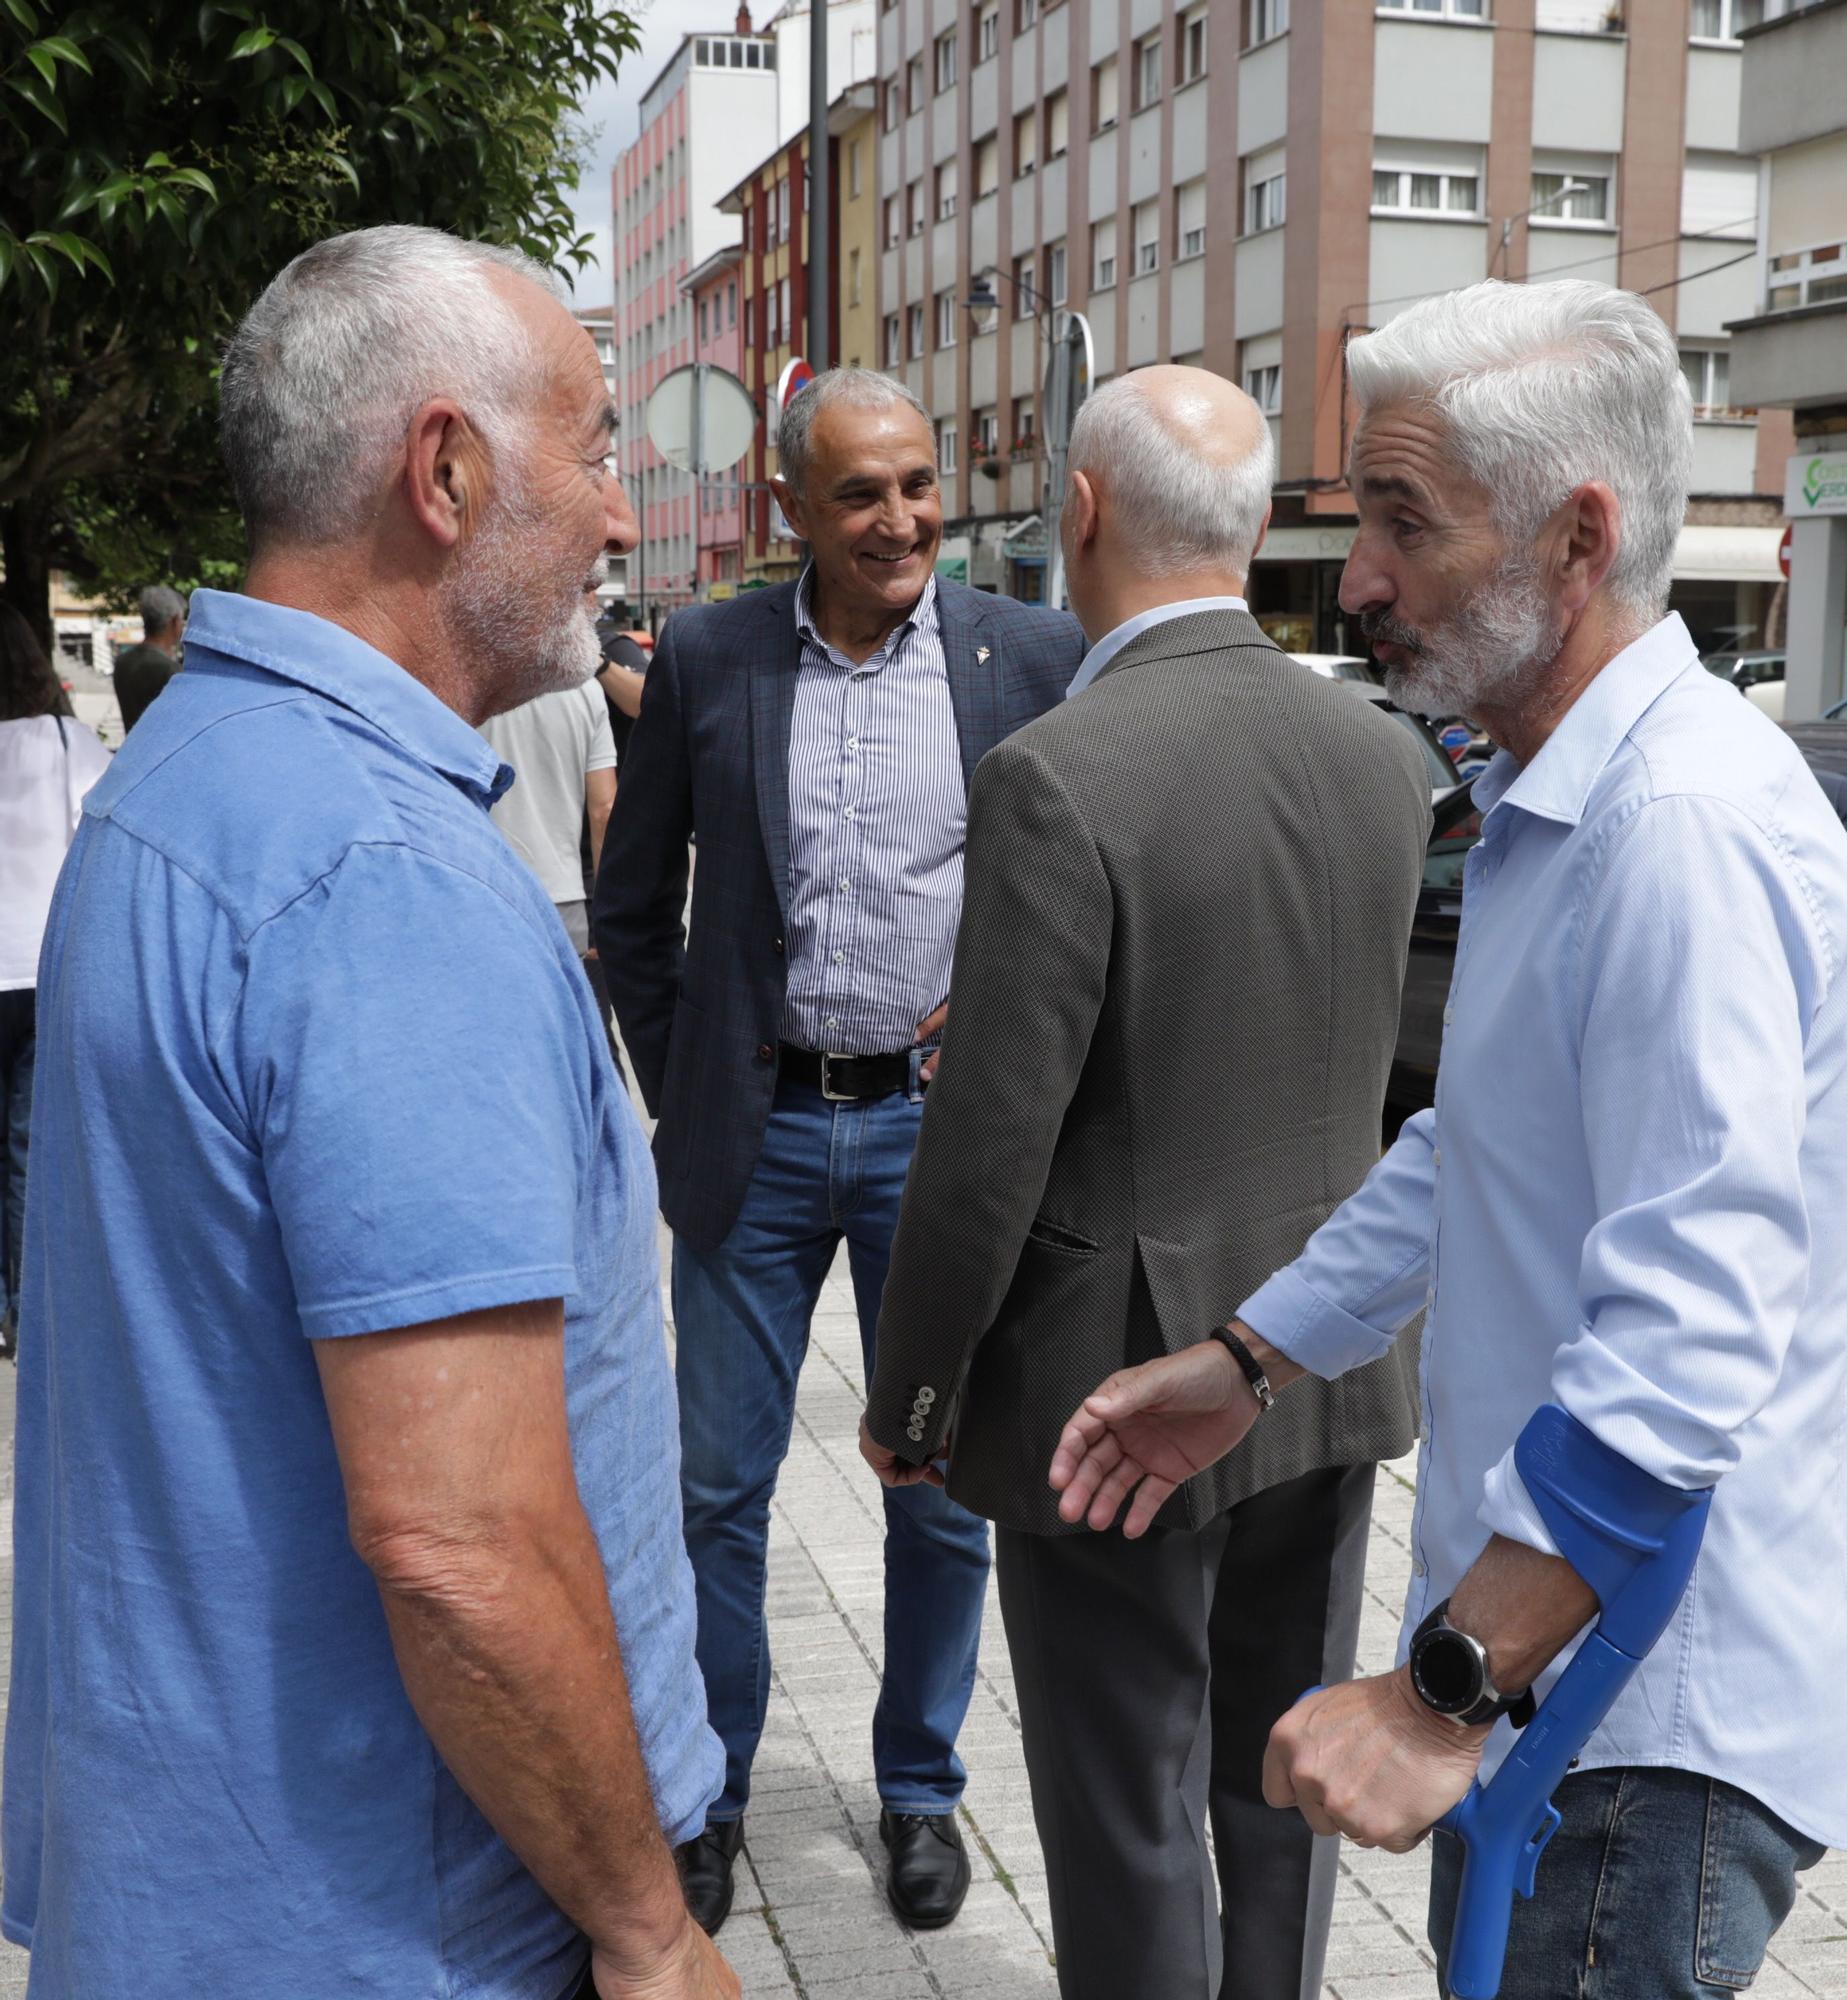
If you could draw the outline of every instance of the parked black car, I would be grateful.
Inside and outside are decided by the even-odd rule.
[[[1468,851],[1480,837],[1480,814],[1473,805],[1473,783],[1461,786],[1436,803],[1423,880],[1414,915],[1397,1042],[1387,1088],[1383,1133],[1389,1143],[1405,1120],[1433,1102],[1445,1010],[1452,980],[1462,901],[1463,868]],[[1847,825],[1847,722],[1843,721],[1786,725],[1835,810]]]

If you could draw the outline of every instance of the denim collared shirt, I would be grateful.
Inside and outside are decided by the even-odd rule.
[[[967,796],[932,576],[910,616],[861,664],[828,646],[811,620],[812,568],[800,582],[794,610],[803,641],[789,747],[791,890],[788,918],[789,972],[782,1034],[797,1045],[840,1053],[871,1054],[910,1049],[920,1021],[946,998],[962,895]]]
[[[4,1930],[33,1951],[34,1989],[61,1995],[287,1992],[558,2000],[584,1958],[581,1938],[449,1775],[405,1695],[374,1580],[348,1541],[346,1499],[311,1344],[551,1296],[565,1300],[565,1389],[578,1491],[602,1553],[642,1749],[669,1838],[696,1832],[722,1773],[695,1663],[693,1584],[680,1537],[676,1411],[660,1316],[653,1171],[581,973],[549,898],[487,818],[508,774],[476,732],[394,664],[330,622],[242,597],[195,595],[186,663],[88,799],[46,930],[19,1393],[14,1652],[6,1756]]]
[[[1674,1487],[1717,1487],[1697,1574],[1666,1633],[1584,1752],[1585,1766],[1673,1765],[1733,1782],[1815,1839],[1847,1843],[1847,1745],[1840,1680],[1847,1644],[1847,987],[1847,836],[1788,737],[1701,666],[1681,620],[1670,616],[1618,656],[1590,684],[1526,768],[1503,751],[1476,784],[1483,833],[1466,860],[1462,920],[1434,1111],[1415,1118],[1364,1185],[1242,1310],[1265,1338],[1323,1377],[1372,1358],[1427,1303],[1421,1367],[1425,1418],[1406,1629],[1452,1590],[1494,1532],[1556,1554],[1510,1458],[1514,1440],[1538,1404],[1555,1400],[1621,1455]]]

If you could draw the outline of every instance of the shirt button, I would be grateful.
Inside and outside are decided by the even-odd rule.
[[[844,816],[847,820],[851,821],[856,819],[856,808],[849,806],[844,809]]]
[[[832,961],[836,964],[843,964],[845,959],[845,953],[841,950],[835,950],[832,954]]]
[[[767,1061],[771,1060],[774,1052],[769,1044],[765,1043],[757,1045],[756,1056],[759,1061]]]
[[[846,747],[849,752],[856,752],[859,747],[859,739],[856,737],[851,737],[847,740]]]
[[[1415,1576],[1422,1577],[1427,1573],[1427,1565],[1420,1556],[1413,1560],[1412,1571]]]
[[[1441,1147],[1433,1148],[1433,1164],[1437,1169],[1441,1167],[1443,1158]]]
[[[1449,1025],[1453,1022],[1454,1014],[1453,1006],[1446,1006],[1443,1013],[1442,1019],[1445,1026]]]
[[[839,882],[839,886],[842,891],[850,891],[851,885],[850,878],[842,877]]]

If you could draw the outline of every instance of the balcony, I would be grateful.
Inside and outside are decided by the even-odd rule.
[[[1847,122],[1839,81],[1847,74],[1847,0],[1813,0],[1807,6],[1792,6],[1743,33],[1739,152],[1771,153],[1841,132]]]

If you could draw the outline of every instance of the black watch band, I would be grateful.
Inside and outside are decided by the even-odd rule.
[[[1445,1598],[1422,1620],[1411,1641],[1409,1663],[1413,1689],[1432,1712],[1459,1726],[1479,1726],[1506,1716],[1516,1729],[1524,1728],[1537,1710],[1531,1687],[1511,1696],[1498,1692],[1489,1676],[1485,1646],[1448,1623],[1449,1599]],[[1444,1671],[1436,1671],[1440,1652]],[[1454,1684],[1458,1678],[1464,1684],[1458,1692]]]
[[[1275,1395],[1263,1368],[1240,1337],[1227,1326],[1215,1326],[1209,1336],[1223,1345],[1231,1355],[1248,1382],[1260,1406],[1260,1411],[1266,1411],[1274,1407]]]

